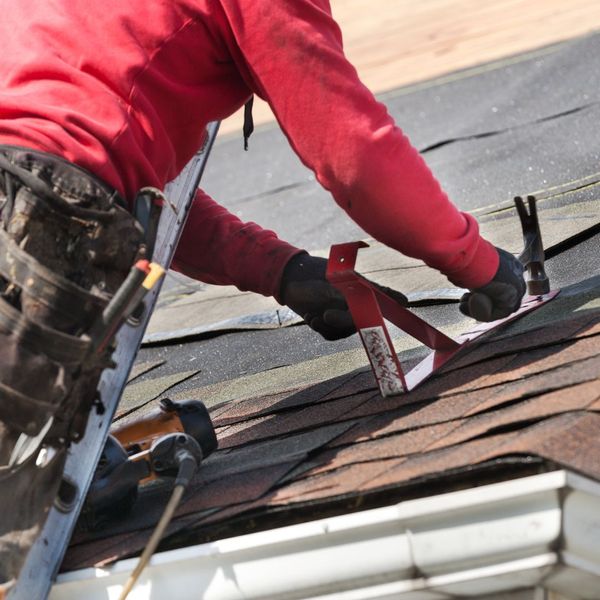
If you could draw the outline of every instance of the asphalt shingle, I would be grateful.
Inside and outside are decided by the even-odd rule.
[[[592,124],[599,110],[596,106],[566,116],[556,115],[542,122],[507,119],[516,127],[494,135],[448,143],[426,154],[464,206],[477,206],[486,230],[517,246],[520,234],[507,202],[512,192],[525,193],[537,186],[545,199],[540,205],[550,242],[556,246],[552,266],[569,285],[551,303],[507,328],[493,333],[447,364],[442,371],[410,393],[392,398],[380,397],[361,348],[348,346],[311,360],[287,362],[284,350],[272,369],[204,386],[195,380],[194,387],[172,388],[175,397],[205,397],[220,438],[220,449],[206,461],[168,531],[174,536],[165,543],[180,545],[282,523],[282,513],[290,520],[313,517],[336,506],[342,512],[400,497],[410,485],[425,497],[434,483],[486,469],[497,461],[517,460],[509,476],[519,477],[519,461],[535,460],[545,468],[558,464],[600,481],[600,273],[597,258],[600,247],[600,235],[586,237],[586,269],[577,264],[576,237],[598,224],[597,207],[600,200]],[[139,552],[169,492],[143,489],[133,514],[96,532],[78,532],[63,568],[90,566]],[[512,74],[500,72],[484,81],[452,82],[451,90],[481,88],[487,107],[478,106],[480,116],[499,98],[506,100],[506,88],[498,84]],[[600,36],[592,36],[545,58],[547,65],[573,65],[575,55],[599,44]],[[471,325],[452,307],[434,307],[423,312],[454,331],[463,331]],[[425,269],[406,259],[395,271],[385,264],[390,281],[417,283]],[[409,367],[423,354],[410,340],[400,337],[400,359]],[[385,250],[375,247],[362,265],[375,276]],[[155,391],[165,375],[159,368],[135,382]],[[534,62],[519,66],[520,90],[537,77]],[[580,140],[580,147],[571,155],[551,140]],[[394,99],[395,111],[411,102],[410,93]],[[431,87],[426,95],[416,91],[413,100],[426,103]],[[481,186],[495,203],[480,197]],[[452,123],[449,130],[462,131],[461,123]],[[440,84],[439,93],[446,97],[449,90]],[[552,173],[544,174],[539,169],[550,165]],[[463,110],[448,113],[462,119]],[[434,276],[426,282],[444,285]],[[140,403],[136,400],[127,407],[133,411]],[[301,188],[309,196],[312,183]],[[570,273],[585,274],[570,280]],[[185,356],[186,345],[176,351]],[[535,106],[528,95],[527,107]],[[263,141],[274,137],[267,131]]]

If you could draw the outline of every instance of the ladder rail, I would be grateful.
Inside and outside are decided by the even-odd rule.
[[[9,600],[29,600],[33,598],[46,599],[62,561],[90,485],[116,410],[161,288],[160,282],[145,298],[146,309],[138,324],[124,323],[117,335],[117,349],[112,357],[118,367],[103,373],[99,389],[106,409],[103,415],[91,412],[84,438],[69,449],[64,475],[77,485],[78,496],[72,510],[67,513],[52,509],[41,533],[29,553],[17,583],[8,596]],[[203,146],[190,161],[175,180],[166,185],[165,194],[171,204],[164,207],[160,219],[153,259],[166,269],[171,263],[196,191],[203,174],[219,128],[219,121],[208,124],[206,141]]]

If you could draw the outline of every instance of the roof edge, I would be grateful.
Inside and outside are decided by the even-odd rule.
[[[140,580],[134,596],[138,600],[162,597],[199,598],[206,600],[295,599],[341,600],[399,598],[420,592],[419,598],[439,598],[439,594],[478,596],[540,585],[568,595],[576,588],[578,598],[593,598],[600,587],[600,538],[593,533],[600,527],[600,483],[566,470],[557,471],[401,503],[395,505],[217,541],[156,554]],[[60,575],[50,594],[50,600],[103,599],[117,595],[138,560],[128,558],[106,569],[86,569]]]

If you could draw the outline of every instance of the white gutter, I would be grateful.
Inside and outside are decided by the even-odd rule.
[[[600,598],[600,484],[568,471],[559,471],[403,503],[393,506],[232,538],[155,555],[130,600],[299,600],[436,599],[452,597],[477,597],[504,591],[541,586],[574,598]],[[49,600],[114,600],[138,560],[124,560],[107,569],[88,569],[60,575],[52,590]]]

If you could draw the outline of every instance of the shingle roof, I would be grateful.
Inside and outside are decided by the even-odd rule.
[[[393,398],[381,399],[368,370],[339,377],[333,390],[328,381],[282,392],[274,397],[257,397],[226,405],[213,412],[221,449],[208,459],[177,513],[170,531],[181,531],[179,539],[196,540],[214,532],[216,524],[229,531],[248,530],[256,518],[263,524],[279,521],[282,509],[291,516],[295,510],[338,504],[346,508],[382,501],[381,491],[392,490],[397,498],[404,485],[420,482],[425,496],[430,478],[449,473],[460,473],[497,459],[538,457],[600,480],[600,308],[584,308],[568,314],[551,327],[536,327],[534,314],[524,319],[527,332],[505,334],[499,339],[477,346],[412,393]],[[151,498],[142,499],[134,515],[107,533],[122,532],[100,542],[87,535],[76,536],[64,566],[68,570],[141,551],[165,492],[154,492]],[[573,288],[563,300],[563,307],[579,294]],[[523,473],[516,462],[511,477]]]
[[[387,102],[402,124],[422,125],[420,145],[432,147],[425,156],[461,205],[476,211],[488,236],[517,253],[521,248],[518,222],[508,209],[511,194],[539,192],[541,221],[552,258],[547,264],[554,286],[564,288],[553,302],[482,342],[446,366],[444,371],[406,396],[381,398],[356,338],[328,345],[315,339],[305,326],[225,335],[141,351],[137,376],[130,386],[121,416],[140,414],[156,403],[153,398],[169,393],[173,398],[198,397],[208,404],[220,441],[220,450],[206,460],[177,513],[163,547],[177,546],[430,494],[438,491],[520,476],[559,464],[600,481],[600,227],[596,139],[598,72],[587,68],[585,57],[598,52],[600,36],[591,36],[524,61],[387,97]],[[168,497],[168,488],[154,485],[142,492],[133,513],[116,519],[100,532],[76,532],[62,569],[68,570],[112,560],[141,551]],[[431,271],[405,258],[393,262],[377,245],[363,262],[364,272],[403,291],[425,293],[435,303],[448,285]],[[311,211],[312,202],[322,201],[321,193],[300,169],[283,169],[298,189],[282,205],[297,232],[309,212],[315,228],[332,242],[352,240],[344,224],[327,229],[331,213]],[[416,309],[452,335],[470,327],[451,303]],[[268,128],[253,138],[257,154],[286,162],[280,134]],[[216,147],[212,178],[236,167],[230,161],[234,141]],[[420,360],[423,351],[395,331],[402,362],[408,367]],[[273,189],[282,184],[275,173]],[[235,204],[244,190],[233,195]]]

